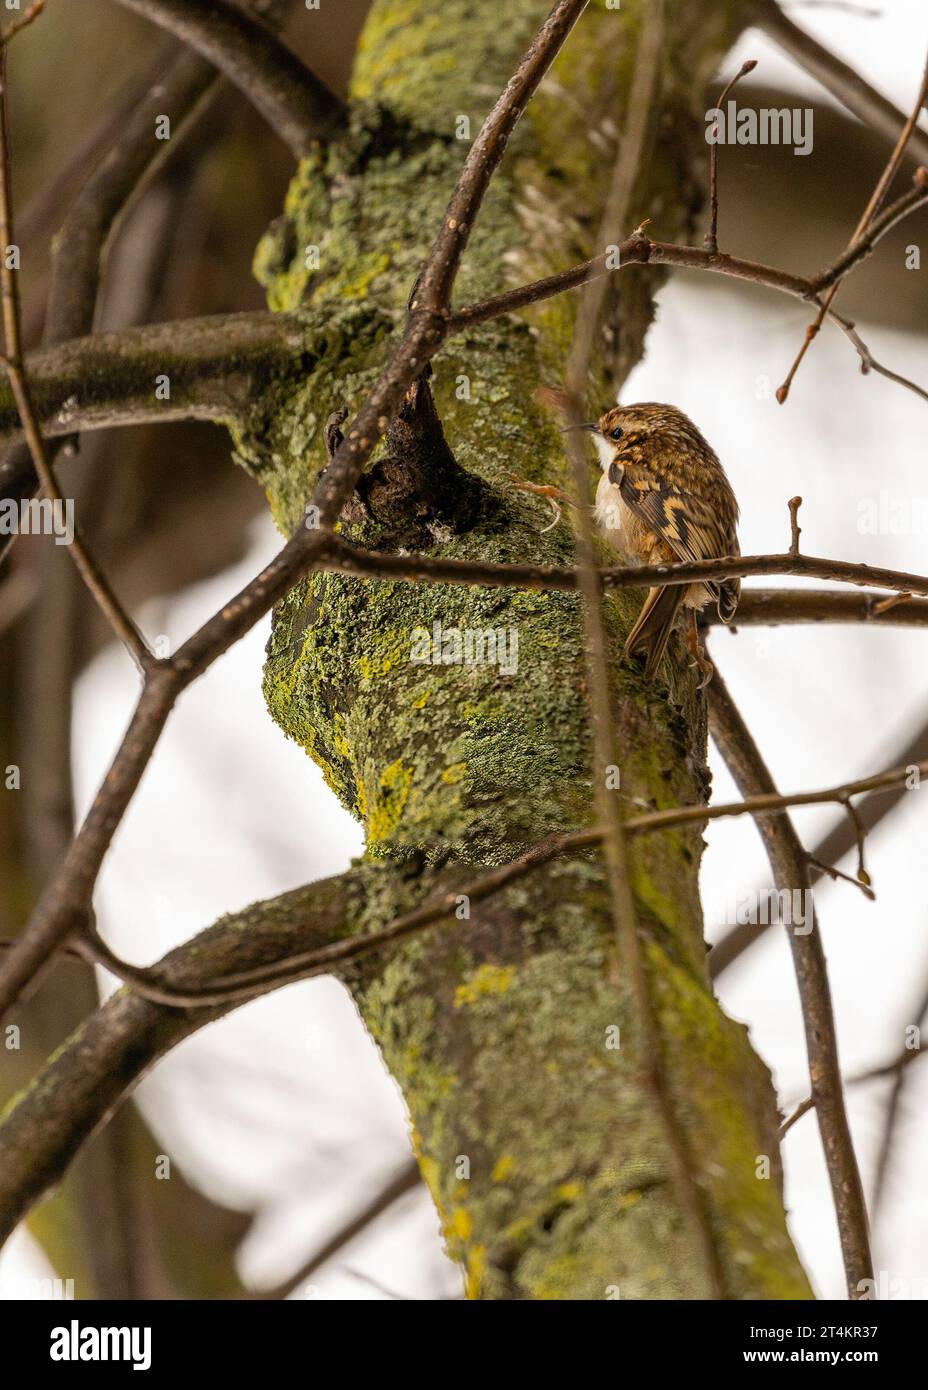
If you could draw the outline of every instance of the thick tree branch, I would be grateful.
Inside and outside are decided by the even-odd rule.
[[[188,1012],[166,1009],[122,990],[83,1024],[43,1069],[32,1084],[11,1102],[0,1124],[0,1243],[34,1205],[60,1180],[77,1151],[127,1095],[158,1058],[188,1036],[230,1009]],[[350,896],[351,875],[323,881],[229,917],[165,958],[162,966],[167,976],[185,984],[272,960],[299,945],[334,941],[357,921],[361,905]]]
[[[92,333],[108,240],[118,220],[165,160],[175,151],[192,118],[201,111],[222,85],[211,65],[183,51],[165,75],[154,82],[123,125],[104,158],[83,185],[69,209],[53,241],[51,283],[45,333],[47,344],[57,344]],[[158,116],[170,119],[171,140],[158,140],[155,135],[155,123]]]
[[[240,423],[268,380],[299,369],[303,353],[311,353],[314,330],[312,318],[258,311],[205,317],[176,323],[161,323],[84,337],[27,356],[25,364],[33,389],[39,423],[46,438],[111,427],[194,419]],[[0,387],[0,446],[20,441],[22,432],[11,391]],[[156,396],[157,378],[168,377],[170,397]],[[0,485],[10,487],[5,463],[0,463]]]
[[[769,626],[820,623],[864,623],[875,627],[928,625],[928,602],[898,594],[888,599],[885,593],[857,593],[852,591],[774,588],[748,588],[742,590],[735,626]],[[716,626],[720,620],[714,612],[707,615],[708,622]]]
[[[135,109],[121,121],[108,152],[79,191],[52,244],[52,271],[43,338],[45,348],[92,333],[107,246],[115,225],[145,181],[177,147],[193,116],[203,110],[223,84],[211,65],[183,51],[166,72],[159,72],[142,94]],[[29,448],[20,444],[0,468],[5,495],[20,500],[31,496],[39,484]],[[165,142],[155,138],[155,120],[160,114],[170,118],[173,138]],[[0,552],[10,543],[0,538]],[[58,450],[49,451],[52,464]]]
[[[47,499],[63,507],[63,498],[58,488],[34,410],[30,385],[23,366],[17,272],[5,255],[0,263],[0,294],[2,305],[7,374],[37,475]],[[75,526],[69,545],[70,554],[81,576],[116,636],[125,645],[141,670],[146,668],[150,655],[144,640],[120,603],[86,546]],[[6,40],[0,39],[0,244],[5,247],[15,244],[10,183],[9,144],[6,99]],[[23,17],[23,23],[29,22],[40,10],[35,7]]]
[[[785,15],[775,0],[752,0],[756,23],[802,67],[854,115],[894,144],[905,121],[905,115],[866,82],[855,69],[846,64]],[[928,164],[928,135],[917,128],[911,142],[911,150],[920,162]]]
[[[206,58],[244,93],[288,146],[297,160],[307,153],[317,139],[331,132],[343,115],[343,103],[300,60],[265,23],[226,0],[118,0],[123,5],[176,35]]]
[[[525,108],[587,4],[587,0],[558,0],[481,128],[469,152],[443,218],[442,225],[411,294],[406,325],[401,338],[369,396],[342,439],[315,492],[321,524],[333,526],[350,495],[371,452],[398,409],[407,390],[439,350],[448,332],[448,304],[460,261],[494,171],[498,168],[509,138]]]
[[[301,529],[266,570],[192,639],[171,662],[159,664],[146,688],[150,703],[143,702],[98,805],[96,820],[57,888],[64,890],[70,874],[70,906],[62,900],[51,915],[58,918],[45,935],[42,951],[56,949],[72,926],[80,927],[82,910],[104,851],[177,694],[295,582],[296,578],[335,553],[335,539],[326,528],[334,525],[374,444],[425,362],[438,350],[448,333],[447,307],[456,266],[492,169],[486,173],[486,163],[497,161],[521,108],[582,5],[558,4],[551,18],[507,92],[511,100],[493,113],[478,142],[482,164],[466,166],[429,261],[411,298],[410,314],[398,348],[335,457],[315,495],[324,527],[313,534]],[[644,582],[640,571],[628,579],[628,585]],[[685,819],[701,808],[684,807]],[[593,579],[591,566],[586,567],[587,578]]]
[[[366,561],[375,565],[378,577],[506,584],[516,581],[526,587],[573,589],[577,583],[574,571],[528,566],[482,566],[454,560],[378,555],[354,550],[326,530],[299,530],[267,568],[185,643],[168,662],[158,663],[107,778],[59,873],[36,908],[28,930],[0,966],[0,1015],[58,944],[78,925],[113,833],[127,807],[176,697],[224,651],[233,644],[315,564],[357,573]],[[751,573],[804,573],[928,594],[928,579],[841,562],[823,561],[812,557],[785,555],[683,565],[603,570],[602,581],[614,587],[637,587],[649,583],[684,583],[699,578]]]
[[[170,971],[129,966],[90,934],[79,943],[78,952],[85,958],[102,965],[152,1002],[176,1008],[222,1007],[247,1000],[291,982],[324,974],[410,939],[435,926],[453,922],[463,892],[471,904],[487,900],[531,872],[564,855],[577,853],[600,845],[602,833],[594,830],[550,837],[512,861],[429,898],[411,912],[399,917],[378,931],[366,935],[351,936],[252,970],[226,974],[195,988],[182,988],[173,983]]]

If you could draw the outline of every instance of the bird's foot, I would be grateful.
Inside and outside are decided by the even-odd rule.
[[[548,527],[542,528],[542,535],[559,523],[562,518],[561,504],[576,505],[568,493],[559,487],[552,485],[536,484],[523,479],[510,472],[511,486],[515,489],[546,498],[553,515]]]
[[[695,610],[690,609],[691,621],[687,631],[687,647],[693,659],[689,664],[691,668],[696,667],[700,672],[700,679],[696,689],[700,690],[706,687],[710,682],[714,673],[714,667],[707,657],[704,646],[700,640],[696,620]]]

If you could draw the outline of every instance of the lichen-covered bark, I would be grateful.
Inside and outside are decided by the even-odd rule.
[[[417,1154],[472,1297],[706,1297],[707,1284],[694,1235],[678,1202],[655,1098],[642,1083],[632,1002],[620,971],[600,864],[594,855],[538,870],[459,931],[433,932],[352,984],[358,1006],[408,1104]],[[553,831],[589,825],[593,804],[579,606],[576,595],[402,585],[317,574],[297,587],[276,613],[265,679],[271,714],[320,764],[331,788],[366,824],[369,855],[397,868],[373,879],[363,924],[381,926],[409,893],[424,894],[440,867],[500,864]],[[296,525],[324,457],[321,426],[334,406],[357,404],[383,357],[468,145],[455,134],[477,126],[545,13],[545,0],[510,0],[505,8],[462,0],[377,0],[363,35],[346,136],[304,162],[255,263],[275,309],[305,309],[319,327],[307,377],[266,392],[238,439],[240,457],[261,478],[282,528]],[[733,1297],[807,1297],[808,1287],[784,1228],[772,1088],[742,1029],[721,1014],[706,977],[697,881],[701,834],[684,829],[634,841],[632,868],[641,931],[672,1080],[699,1183],[706,1185],[728,1291]],[[457,302],[468,302],[591,253],[646,4],[629,1],[617,11],[591,6],[519,128],[479,219],[457,284]],[[538,386],[558,380],[577,302],[573,295],[453,338],[434,364],[433,392],[457,463],[484,482],[466,526],[432,525],[434,550],[461,557],[571,563],[568,527],[543,532],[544,508],[506,486],[509,473],[556,482],[565,464],[556,427],[534,400]],[[689,232],[703,156],[702,89],[738,28],[738,4],[698,5],[671,3],[662,93],[632,211],[668,239]],[[664,807],[707,796],[705,706],[680,650],[672,649],[666,689],[615,663],[614,700],[625,804]],[[642,350],[655,282],[633,269],[615,278],[591,403],[604,406]],[[412,631],[452,627],[517,633],[518,671],[506,675],[498,664],[424,665],[410,661]],[[367,544],[397,544],[395,530],[376,517],[348,529]],[[615,647],[641,596],[624,593],[609,600]],[[770,1159],[770,1178],[758,1177],[760,1155]]]

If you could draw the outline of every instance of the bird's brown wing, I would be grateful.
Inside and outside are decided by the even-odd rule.
[[[680,488],[665,478],[637,471],[632,476],[627,468],[621,475],[619,484],[622,500],[641,521],[667,542],[681,561],[688,562],[720,558],[740,553],[734,528],[726,524],[719,511],[705,500]],[[730,623],[737,607],[740,591],[740,580],[727,579],[720,582],[708,580],[705,586],[716,600],[720,617]]]

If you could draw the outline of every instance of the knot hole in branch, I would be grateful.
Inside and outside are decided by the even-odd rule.
[[[379,531],[376,543],[388,548],[428,548],[440,540],[465,531],[473,525],[481,509],[482,481],[459,465],[447,441],[428,380],[430,367],[408,388],[400,410],[387,431],[385,452],[360,479],[353,495],[342,511],[342,520],[351,524],[375,524]],[[342,438],[341,426],[349,413],[343,408],[331,414],[325,425],[326,445],[331,459]]]

